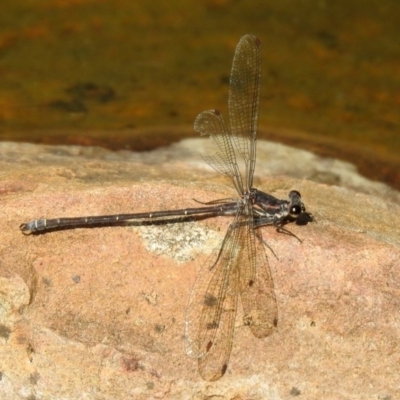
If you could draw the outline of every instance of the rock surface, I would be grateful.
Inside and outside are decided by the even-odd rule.
[[[303,241],[278,233],[272,228],[263,228],[263,237],[278,257],[267,251],[274,281],[279,311],[278,327],[275,333],[263,340],[256,339],[242,321],[240,309],[237,316],[233,350],[227,373],[221,380],[211,383],[203,381],[198,374],[196,361],[185,356],[183,344],[185,309],[189,294],[198,271],[223,238],[231,217],[220,217],[199,222],[151,227],[124,227],[68,230],[41,235],[23,236],[18,225],[34,218],[124,213],[196,206],[192,198],[203,201],[236,196],[230,184],[207,167],[198,155],[208,140],[192,140],[147,154],[115,153],[100,149],[73,147],[50,147],[8,143],[0,144],[0,191],[3,214],[0,224],[0,399],[286,399],[300,395],[305,399],[395,399],[400,397],[400,195],[382,184],[370,182],[359,176],[350,164],[319,158],[309,153],[266,142],[259,142],[255,187],[282,198],[292,189],[299,190],[308,209],[318,222],[304,226],[290,226],[290,230]]]

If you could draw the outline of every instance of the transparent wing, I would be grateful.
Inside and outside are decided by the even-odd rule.
[[[231,352],[238,298],[240,293],[243,305],[245,324],[249,325],[254,335],[258,337],[264,337],[271,333],[277,322],[277,310],[272,279],[265,254],[261,235],[254,224],[252,204],[248,196],[251,190],[256,158],[256,134],[258,115],[261,67],[260,42],[255,36],[247,35],[242,37],[236,49],[232,68],[229,95],[229,107],[231,130],[228,131],[222,117],[218,111],[210,110],[199,114],[195,122],[195,129],[203,135],[209,134],[219,148],[216,153],[204,158],[212,167],[222,174],[231,178],[243,201],[224,239],[221,249],[214,253],[210,263],[206,263],[200,272],[191,293],[187,310],[185,329],[185,343],[187,355],[198,359],[199,372],[204,379],[212,381],[220,378],[226,371]],[[235,151],[244,159],[246,167],[246,183],[244,187],[237,163]]]
[[[200,272],[191,293],[187,310],[186,321],[185,339],[186,351],[188,355],[199,359],[199,372],[205,380],[215,380],[220,378],[226,370],[231,352],[234,329],[234,325],[237,308],[237,301],[240,289],[239,270],[238,262],[241,258],[242,248],[242,236],[246,226],[244,222],[247,218],[240,209],[233,222],[230,226],[215,261],[213,260],[210,266],[208,262]]]
[[[253,225],[248,225],[246,236],[247,245],[243,246],[243,251],[240,275],[241,298],[243,309],[243,316],[244,324],[249,326],[252,332],[256,337],[261,338],[265,337],[271,334],[277,325],[278,316],[276,300],[272,276],[269,267],[267,258],[260,231],[254,229]]]
[[[236,160],[234,149],[229,134],[222,116],[217,110],[208,110],[199,114],[196,119],[194,125],[194,129],[202,135],[209,135],[217,145],[218,151],[214,154],[210,156],[203,156],[203,159],[218,172],[231,178],[237,191],[241,195],[243,191],[242,179],[240,173]]]
[[[229,277],[227,292],[223,304],[218,326],[214,336],[213,341],[209,343],[208,350],[202,357],[198,359],[198,370],[203,379],[210,381],[214,381],[220,379],[225,373],[227,369],[232,348],[234,331],[234,327],[237,308],[238,297],[237,286],[239,270],[234,268]]]
[[[261,61],[260,40],[256,37],[252,35],[245,35],[240,40],[236,48],[231,73],[228,105],[229,103],[230,127],[232,136],[237,150],[245,160],[246,168],[246,188],[247,192],[252,186],[253,175],[255,166],[256,156],[256,142],[260,89],[261,67]]]

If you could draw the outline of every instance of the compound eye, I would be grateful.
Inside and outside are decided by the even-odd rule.
[[[296,217],[300,215],[301,211],[301,206],[299,205],[294,205],[292,206],[291,207],[289,213],[291,217]]]
[[[299,198],[301,198],[301,194],[297,191],[296,190],[292,190],[289,194],[289,198],[295,197],[295,196]]]

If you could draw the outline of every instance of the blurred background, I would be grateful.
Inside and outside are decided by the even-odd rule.
[[[53,144],[97,145],[113,149],[149,150],[169,144],[185,137],[198,137],[192,126],[196,115],[205,109],[218,108],[227,117],[227,101],[230,69],[236,45],[242,35],[252,32],[261,39],[263,60],[259,128],[259,138],[277,141],[355,163],[362,174],[400,189],[400,2],[396,0],[203,0],[192,2],[181,0],[160,1],[130,0],[18,0],[1,4],[0,10],[0,140]]]

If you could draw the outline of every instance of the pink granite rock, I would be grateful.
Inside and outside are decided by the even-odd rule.
[[[198,222],[152,227],[125,227],[70,230],[39,235],[24,236],[19,229],[20,224],[35,218],[125,213],[197,206],[192,199],[207,201],[236,195],[228,183],[211,171],[172,157],[167,150],[157,163],[130,161],[129,157],[98,150],[9,144],[3,146],[0,158],[0,190],[2,213],[0,226],[0,397],[6,399],[28,398],[45,399],[152,399],[217,398],[286,399],[300,394],[307,399],[394,399],[400,396],[400,205],[381,197],[348,189],[285,176],[256,176],[256,187],[284,199],[292,188],[301,191],[307,209],[315,215],[317,223],[289,227],[303,242],[264,227],[262,235],[279,259],[268,253],[280,313],[276,333],[263,340],[256,339],[242,321],[242,310],[238,312],[233,349],[227,373],[221,380],[211,383],[203,381],[198,374],[196,361],[185,356],[183,341],[185,310],[189,294],[197,273],[213,250],[220,244],[231,218],[221,217]],[[260,172],[267,161],[259,158]],[[391,192],[393,200],[399,194]]]

